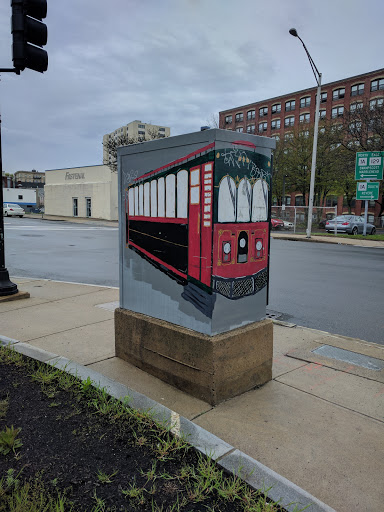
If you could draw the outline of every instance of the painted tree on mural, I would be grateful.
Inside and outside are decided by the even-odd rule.
[[[164,138],[158,132],[155,128],[149,128],[146,130],[146,134],[145,138],[131,137],[127,134],[113,136],[110,136],[107,140],[103,142],[103,148],[107,155],[108,160],[107,164],[113,172],[117,172],[117,148],[128,145],[135,144],[143,142],[160,138]]]

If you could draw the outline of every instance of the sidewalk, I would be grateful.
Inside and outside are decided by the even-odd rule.
[[[384,346],[301,327],[288,327],[278,323],[274,324],[274,347],[273,380],[261,388],[253,390],[213,407],[172,387],[114,356],[114,311],[119,299],[117,289],[32,279],[13,279],[22,291],[30,292],[30,299],[0,303],[0,334],[68,358],[131,388],[164,405],[212,433],[304,489],[339,512],[375,512],[383,509],[384,441]]]

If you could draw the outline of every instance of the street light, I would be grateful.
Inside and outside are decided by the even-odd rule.
[[[304,48],[307,55],[313,72],[318,86],[317,91],[315,118],[312,159],[311,169],[310,190],[309,199],[308,218],[306,238],[311,238],[312,220],[314,194],[315,172],[316,165],[317,143],[318,135],[319,113],[321,90],[321,79],[322,75],[319,72],[315,64],[304,43],[298,34],[295,28],[291,28],[289,32],[292,36],[297,37],[301,42]]]

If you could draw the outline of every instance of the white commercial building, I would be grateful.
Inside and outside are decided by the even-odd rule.
[[[3,203],[12,203],[20,205],[24,210],[29,211],[37,207],[37,190],[34,188],[24,189],[26,188],[3,188]]]
[[[97,165],[92,166],[63,169],[47,170],[45,176],[45,214],[72,217],[85,217],[98,219],[117,220],[118,214],[117,173],[112,172],[110,168],[106,165]]]

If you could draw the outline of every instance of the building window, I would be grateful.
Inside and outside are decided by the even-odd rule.
[[[238,122],[242,122],[243,120],[243,113],[237,113],[235,117],[235,121]]]
[[[138,134],[141,135],[145,135],[145,131],[139,130],[138,129]]]
[[[268,113],[268,107],[263,107],[259,109],[259,117],[262,117],[267,115]]]
[[[291,117],[286,117],[285,120],[284,126],[287,127],[292,127],[294,126],[294,122],[295,120],[294,116],[289,116]]]
[[[262,132],[267,131],[267,122],[261,122],[263,123],[259,123],[259,132]]]
[[[358,121],[356,122],[351,122],[349,125],[349,130],[352,132],[361,132],[362,122]]]
[[[236,130],[236,132],[238,132],[242,133],[243,131],[243,127],[241,126],[242,127],[237,127]]]
[[[231,124],[232,122],[232,115],[229,115],[225,117],[225,123],[227,124]]]
[[[302,131],[301,134],[304,138],[308,138],[309,136],[309,130],[304,130],[306,131]]]
[[[78,216],[78,198],[73,198],[73,216],[76,217]]]
[[[351,96],[355,96],[364,94],[364,83],[360,83],[362,84],[353,85],[351,88]]]
[[[350,111],[353,112],[359,109],[362,109],[363,107],[363,102],[355,102],[350,105]]]
[[[326,110],[322,110],[318,111],[320,112],[320,119],[325,119],[326,117]]]
[[[292,141],[294,137],[293,133],[286,133],[284,137],[284,140],[287,141]]]
[[[255,125],[248,125],[247,128],[247,133],[253,133],[251,134],[255,133]]]
[[[271,110],[272,114],[279,113],[281,112],[281,103],[277,103],[277,104],[272,105]]]
[[[285,203],[283,203],[287,206],[290,206],[291,204],[291,197],[290,195],[286,195],[285,198]]]
[[[272,139],[273,137],[276,141],[280,141],[280,136],[276,134],[277,135],[272,135]]]
[[[380,90],[384,90],[384,78],[379,79],[373,80],[371,82],[371,90],[372,92]]]
[[[342,117],[344,113],[344,106],[338,106],[333,108],[332,109],[332,113],[331,115],[332,119],[339,117]]]
[[[138,128],[145,129],[145,125],[141,124],[140,125],[139,123]]]
[[[305,206],[304,199],[305,198],[301,195],[297,195],[299,196],[295,196],[295,206]]]
[[[86,200],[86,217],[90,217],[92,216],[91,203],[91,198],[87,197]]]
[[[295,100],[290,100],[285,103],[285,111],[291,111],[295,109]]]
[[[158,131],[165,132],[165,128],[164,127],[160,127],[159,126]]]
[[[308,97],[301,98],[300,101],[300,108],[307,107],[309,107],[311,102],[311,100],[310,96],[306,96]]]
[[[251,110],[247,112],[247,120],[251,120],[255,119],[255,110]]]
[[[304,113],[306,114],[301,114],[299,118],[300,123],[309,123],[310,121],[310,114],[308,113]]]
[[[271,128],[272,130],[279,129],[280,129],[281,125],[281,121],[280,119],[276,119],[271,121]]]
[[[333,97],[332,95],[333,100],[341,99],[344,98],[345,94],[345,88],[340,88],[333,91]]]
[[[323,103],[327,101],[327,92],[322,92],[321,95],[320,102]]]
[[[384,107],[383,106],[384,99],[382,98],[377,98],[370,100],[369,106],[370,104],[370,109],[373,110],[380,107]]]

